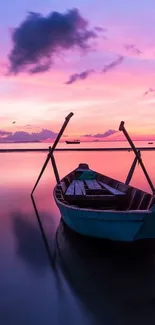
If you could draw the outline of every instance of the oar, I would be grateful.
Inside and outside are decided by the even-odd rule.
[[[133,143],[124,126],[124,121],[123,121],[120,123],[119,130],[123,132],[130,145],[134,152],[136,156],[136,157],[140,164],[146,178],[150,186],[153,193],[154,195],[155,193],[155,189],[151,180],[143,163],[142,159]]]
[[[71,112],[65,119],[65,121],[60,130],[50,151],[49,154],[48,154],[44,164],[40,173],[33,189],[31,193],[31,197],[32,196],[35,189],[45,169],[55,149],[65,129],[70,119],[74,114]]]

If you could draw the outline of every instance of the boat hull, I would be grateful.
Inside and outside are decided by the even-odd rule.
[[[66,144],[80,144],[80,141],[66,141]]]
[[[143,211],[139,212],[135,211],[124,212],[120,211],[96,211],[85,209],[81,209],[71,206],[66,205],[56,200],[57,205],[60,211],[62,217],[65,223],[73,230],[78,233],[82,235],[91,237],[108,239],[116,241],[130,242],[141,239],[151,238],[155,238],[155,211]]]

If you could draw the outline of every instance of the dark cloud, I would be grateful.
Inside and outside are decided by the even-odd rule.
[[[78,73],[71,75],[69,79],[69,80],[65,83],[69,85],[74,83],[79,80],[86,80],[84,79],[88,78],[89,75],[95,72],[94,70],[86,70],[81,73],[79,75]]]
[[[92,69],[88,70],[86,70],[81,73],[76,73],[70,76],[69,80],[65,83],[68,85],[72,84],[78,81],[79,80],[84,80],[89,77],[90,74],[95,73],[96,73],[96,71]],[[123,56],[119,56],[118,58],[109,64],[105,65],[102,71],[102,73],[105,73],[109,71],[110,70],[114,69],[117,65],[121,64],[124,59],[124,57]]]
[[[107,137],[117,132],[116,130],[112,130],[110,129],[108,130],[102,134],[98,133],[99,134],[87,134],[83,136],[85,137],[89,137],[102,138]]]
[[[124,46],[127,51],[129,51],[133,53],[131,54],[139,55],[143,53],[133,44],[127,44],[125,45]]]
[[[154,93],[155,92],[155,88],[149,88],[143,95],[145,96],[149,94],[150,93]]]
[[[124,58],[123,56],[119,56],[116,60],[113,61],[109,64],[105,65],[102,71],[104,73],[108,72],[108,71],[113,69],[117,66],[121,64],[123,62]]]
[[[17,74],[23,71],[27,71],[31,73],[43,72],[48,70],[53,62],[55,56],[62,51],[77,48],[84,50],[90,49],[89,40],[97,36],[95,29],[93,30],[88,29],[88,22],[82,17],[77,9],[72,9],[63,14],[56,12],[50,12],[46,17],[38,13],[30,12],[26,18],[18,27],[13,29],[11,34],[13,45],[12,49],[8,56],[10,65],[9,68],[9,73]]]
[[[50,61],[42,64],[40,64],[36,65],[35,67],[29,70],[29,72],[33,74],[38,73],[45,72],[49,70],[51,66],[51,62]]]
[[[2,131],[0,131],[0,136],[3,135],[1,136],[8,135],[5,137],[5,141],[12,142],[18,141],[16,142],[25,141],[29,142],[36,141],[41,141],[46,140],[50,138],[50,139],[54,139],[57,135],[58,134],[46,129],[42,129],[40,132],[36,133],[30,133],[23,131],[18,131],[14,133]]]

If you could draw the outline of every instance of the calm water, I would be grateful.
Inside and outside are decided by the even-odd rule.
[[[82,142],[79,144],[73,145],[75,144],[69,144],[69,145],[63,142],[58,144],[57,148],[67,148],[65,149],[72,148],[115,148],[126,147],[130,147],[129,143],[126,141],[118,141],[112,142],[101,141],[97,142]],[[44,148],[48,148],[49,145],[52,145],[52,143],[12,143],[14,144],[6,143],[0,143],[0,149],[7,149],[16,148],[14,149],[26,148],[24,149],[31,148],[29,149],[36,148],[40,149]],[[134,141],[135,146],[138,147],[146,147],[150,148],[155,146],[155,142],[151,143],[153,144],[148,144],[148,141]]]
[[[105,254],[92,253],[85,242],[69,237],[60,222],[60,216],[52,196],[52,191],[55,181],[50,162],[35,192],[35,202],[49,243],[52,260],[51,265],[42,237],[30,196],[31,191],[46,157],[46,153],[0,153],[0,256],[1,260],[0,269],[0,324],[4,325],[13,324],[27,325],[36,324],[68,324],[87,324],[123,325],[130,324],[155,324],[155,258],[153,254],[146,256],[142,252],[133,257],[127,251],[122,257],[111,251]],[[57,152],[55,156],[61,178],[81,162],[85,162],[98,171],[124,181],[133,159],[133,154],[128,152]],[[142,157],[154,184],[155,184],[155,152],[142,152]],[[149,187],[138,165],[132,181],[133,185],[150,192]],[[58,226],[57,239],[55,241],[55,234]]]

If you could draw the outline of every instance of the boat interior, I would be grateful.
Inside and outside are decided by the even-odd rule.
[[[135,210],[150,210],[155,203],[155,197],[150,194],[125,184],[121,182],[111,178],[90,170],[88,164],[80,164],[79,167],[70,173],[57,185],[55,194],[58,200],[68,205],[77,206],[75,207],[102,210],[116,210],[120,211]],[[94,173],[95,177],[92,179],[86,179],[80,180],[81,175],[87,170]]]

